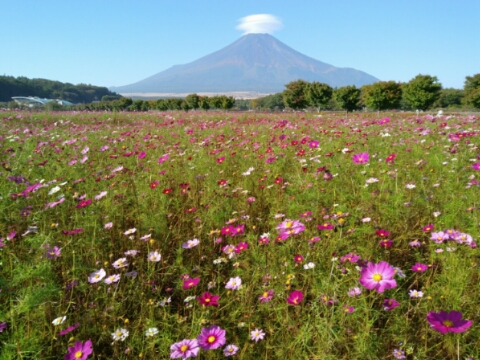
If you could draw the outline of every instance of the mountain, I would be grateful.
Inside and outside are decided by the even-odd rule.
[[[300,79],[311,82],[316,81],[328,84],[333,87],[340,87],[355,84],[357,88],[380,80],[364,72],[351,68],[339,68],[319,61],[300,53],[268,34],[247,34],[226,47],[187,64],[174,66],[138,82],[128,85],[117,87],[111,87],[110,90],[119,93],[185,93],[218,92],[251,91],[266,93],[274,93],[283,91],[287,83]]]

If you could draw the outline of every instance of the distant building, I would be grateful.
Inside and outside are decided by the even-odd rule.
[[[55,99],[50,99],[35,97],[31,97],[17,96],[11,98],[17,103],[21,105],[25,105],[29,107],[39,106],[43,106],[49,102],[54,101],[61,105],[67,106],[68,105],[74,105],[74,104],[70,102],[65,100]]]

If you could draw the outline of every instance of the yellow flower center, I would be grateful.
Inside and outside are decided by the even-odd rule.
[[[446,320],[442,323],[445,327],[450,328],[454,326],[452,325],[454,325],[452,321],[448,320]]]
[[[181,345],[180,351],[182,352],[186,352],[188,350],[188,346],[187,345],[183,345],[182,347]]]
[[[216,337],[212,335],[213,336],[209,336],[207,340],[208,343],[211,344],[215,342],[216,338]]]
[[[291,222],[287,222],[285,226],[287,228],[288,228],[292,227],[293,223]]]
[[[83,352],[81,351],[77,351],[75,354],[75,358],[78,359],[79,359],[83,356]]]
[[[373,278],[374,281],[378,281],[377,282],[382,280],[383,278],[381,274],[375,273],[377,274],[374,274],[372,278]]]
[[[207,303],[209,303],[211,301],[210,298],[206,298],[204,301]]]
[[[264,298],[267,298],[269,294],[267,293],[269,292],[264,292],[263,295]]]

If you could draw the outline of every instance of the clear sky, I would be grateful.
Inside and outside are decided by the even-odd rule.
[[[463,88],[465,77],[480,73],[480,0],[337,0],[202,0],[0,0],[0,75],[22,76],[55,80],[76,84],[83,83],[101,86],[120,86],[136,82],[178,64],[188,63],[228,45],[240,37],[245,29],[238,29],[241,18],[256,14],[271,14],[279,20],[272,35],[289,46],[304,54],[337,67],[349,67],[364,71],[382,80],[408,81],[419,74],[436,75],[444,87]]]

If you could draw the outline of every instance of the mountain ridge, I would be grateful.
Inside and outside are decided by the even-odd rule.
[[[132,84],[118,87],[109,87],[110,90],[121,93],[140,93],[144,92],[157,93],[175,93],[253,91],[268,93],[281,92],[288,82],[300,79],[307,81],[317,81],[326,83],[333,87],[352,85],[359,87],[380,80],[364,72],[351,68],[339,68],[312,58],[297,51],[270,35],[266,34],[247,34],[225,47],[187,64],[175,65],[165,70]]]

